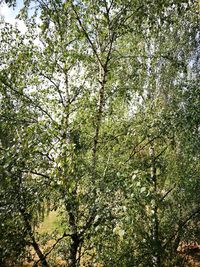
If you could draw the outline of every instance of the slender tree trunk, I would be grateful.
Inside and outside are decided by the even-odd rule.
[[[40,260],[40,263],[41,261],[43,267],[49,267],[48,263],[47,263],[45,255],[44,255],[40,249],[40,248],[34,237],[32,239],[32,245],[36,252]]]
[[[72,233],[71,238],[71,242],[69,252],[69,267],[74,267],[78,266],[77,261],[78,252],[80,243],[80,239],[79,235],[77,231],[77,227],[76,218],[73,212],[73,205],[72,207],[69,203],[67,207],[69,218],[69,223]]]
[[[107,70],[107,66],[104,67],[104,68],[99,64],[100,73],[99,74],[99,80],[100,84],[99,93],[99,98],[97,114],[96,121],[96,125],[93,144],[93,167],[95,171],[96,166],[97,156],[97,148],[98,144],[99,134],[101,124],[102,114],[103,116],[104,99],[104,95],[106,80]]]
[[[46,258],[42,251],[41,250],[38,243],[37,242],[34,236],[30,223],[28,219],[28,214],[22,209],[20,209],[20,211],[23,217],[27,231],[31,239],[32,243],[32,245],[36,253],[39,258],[42,265],[42,267],[49,267],[48,262],[47,264]]]
[[[73,188],[72,192],[71,193],[69,193],[70,183],[71,179],[76,181],[77,177],[73,175],[72,173],[69,180],[69,177],[67,183],[67,192],[69,195],[70,194],[71,200],[65,204],[65,207],[69,217],[69,225],[71,229],[72,234],[71,235],[71,242],[69,250],[69,257],[68,266],[71,267],[75,267],[78,265],[77,262],[77,257],[79,246],[80,240],[79,242],[79,237],[77,231],[77,208],[78,208],[76,203],[77,193],[76,188]],[[68,72],[69,71],[65,70],[65,80],[66,98],[65,117],[63,123],[66,132],[64,137],[62,142],[68,145],[72,144],[71,143],[71,139],[69,126],[70,100],[69,88],[68,77]],[[64,167],[64,176],[67,177],[68,175],[68,167],[67,163]],[[67,159],[68,155],[66,154],[63,156]],[[72,157],[72,162],[76,162],[73,159],[73,154]],[[76,168],[75,164],[74,163],[74,168]],[[66,193],[65,191],[64,194]]]
[[[152,209],[153,213],[152,218],[152,226],[153,252],[153,258],[152,256],[153,266],[156,267],[162,267],[161,259],[161,255],[162,251],[161,244],[159,237],[159,220],[158,216],[157,189],[157,181],[155,155],[154,146],[152,145],[149,152],[151,160],[151,180],[153,185],[153,189],[154,201]]]

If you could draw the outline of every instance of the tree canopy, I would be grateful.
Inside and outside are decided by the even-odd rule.
[[[200,167],[199,139],[200,131],[199,42],[199,5],[197,1],[165,0],[142,1],[132,0],[96,0],[69,1],[51,0],[24,1],[24,5],[18,16],[26,24],[27,32],[21,33],[17,27],[1,20],[0,79],[0,220],[0,266],[7,266],[30,259],[34,266],[58,266],[58,259],[62,260],[62,266],[121,266],[154,267],[185,266],[184,258],[178,255],[177,250],[182,243],[191,242],[198,242],[200,209],[199,202],[200,185],[199,181]],[[38,230],[45,217],[54,210],[58,213],[59,220],[55,232],[41,234]],[[13,1],[5,1],[11,6],[17,4]]]

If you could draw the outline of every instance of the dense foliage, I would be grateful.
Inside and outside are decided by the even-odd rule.
[[[26,1],[19,15],[26,25],[27,31],[23,34],[16,27],[1,21],[0,76],[0,235],[0,266],[8,266],[31,257],[33,250],[36,254],[33,267],[40,263],[44,266],[58,266],[57,259],[62,260],[62,266],[130,266],[145,267],[184,266],[184,259],[178,256],[177,249],[183,241],[198,242],[200,209],[199,205],[200,143],[200,117],[199,58],[198,3],[194,1],[170,0],[138,1],[82,0],[84,1],[37,0]],[[56,232],[42,234],[38,232],[38,228],[45,217],[53,209],[60,215]],[[14,1],[6,1],[12,5]]]

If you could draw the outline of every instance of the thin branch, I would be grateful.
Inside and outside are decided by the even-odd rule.
[[[46,178],[50,179],[50,176],[49,176],[45,174],[40,173],[35,171],[25,170],[20,170],[22,174],[23,173],[28,173],[32,174]]]
[[[56,240],[56,241],[52,246],[50,250],[46,253],[45,253],[44,257],[46,260],[46,257],[50,254],[60,241],[66,237],[72,237],[72,234],[68,234],[64,233],[61,237]],[[34,263],[34,266],[38,266],[37,265],[41,260],[40,258],[38,261]]]
[[[44,109],[39,105],[33,102],[33,99],[32,99],[28,96],[24,94],[22,93],[24,92],[20,92],[15,89],[6,81],[4,81],[6,80],[1,78],[3,77],[0,77],[0,81],[12,91],[24,98],[33,106],[39,109],[41,112],[45,114],[55,123],[55,120],[53,120],[52,116]]]
[[[155,156],[154,160],[156,160],[165,152],[168,147],[167,145],[159,154]]]
[[[166,192],[160,200],[161,203],[171,192],[172,191],[176,188],[176,184]]]
[[[198,206],[198,208],[192,211],[190,215],[188,215],[188,217],[183,221],[179,224],[178,228],[165,243],[163,246],[163,248],[166,248],[168,244],[172,241],[183,227],[194,217],[199,214],[200,214],[200,209]]]
[[[78,87],[77,89],[73,96],[70,100],[69,104],[72,104],[77,98],[82,91],[82,90],[84,87],[87,81],[87,78],[91,77],[90,76],[89,72],[86,76],[85,78],[84,76],[84,82],[83,80],[82,84],[79,85],[79,89]]]
[[[83,32],[91,47],[93,51],[96,56],[98,61],[102,68],[103,66],[102,62],[95,47],[87,31],[83,25],[83,24],[79,16],[73,3],[72,2],[71,0],[71,5],[74,12],[76,16],[76,18],[80,26],[83,31]]]
[[[153,141],[157,138],[159,137],[157,136],[154,137],[145,144],[138,150],[136,150],[138,146],[140,146],[146,138],[145,136],[142,140],[143,141],[141,141],[133,147],[132,151],[131,152],[129,158],[124,162],[126,163],[135,156],[135,154],[139,153],[141,151]]]
[[[38,119],[33,118],[29,118],[32,120],[20,119],[13,117],[13,118],[9,116],[3,115],[1,115],[1,118],[8,119],[10,121],[16,122],[18,123],[22,123],[25,124],[23,123],[31,124],[39,122],[36,120]]]
[[[146,137],[145,136],[142,140],[133,147],[128,159],[127,159],[125,163],[126,163],[137,153],[143,149],[146,145],[141,148],[140,149],[136,151],[137,147],[139,146],[145,141]]]
[[[41,152],[41,151],[36,150],[35,152],[43,156],[43,157],[47,157],[47,159],[54,163],[55,162],[54,158],[51,158],[47,152],[46,154]],[[50,150],[51,150],[51,149],[50,148]]]
[[[47,79],[54,85],[57,90],[58,93],[60,97],[61,102],[64,108],[66,107],[62,94],[58,84],[57,84],[48,76],[43,73],[40,73],[43,77]]]
[[[42,0],[38,0],[38,2],[41,6],[43,9],[44,7],[48,10],[50,10],[47,4],[48,3],[44,3],[46,2]],[[43,6],[42,7],[42,5],[43,5]]]
[[[115,28],[117,27],[118,29],[118,27],[123,25],[121,24],[125,24],[125,23],[128,19],[132,17],[134,18],[134,16],[143,6],[144,8],[144,5],[140,5],[136,10],[132,11],[132,13],[130,15],[122,17],[124,18],[120,20],[121,15],[125,12],[127,11],[131,11],[132,10],[128,10],[129,6],[130,5],[126,5],[120,9],[117,13],[115,17],[113,18],[111,22],[114,26],[115,22],[116,24]],[[117,22],[118,22],[120,23],[116,23]]]

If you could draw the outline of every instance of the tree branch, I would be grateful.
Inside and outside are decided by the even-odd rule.
[[[55,87],[60,97],[61,102],[64,108],[66,107],[62,94],[58,84],[57,84],[49,77],[43,73],[40,73],[43,77],[49,80]]]
[[[56,241],[52,246],[50,250],[46,253],[45,253],[44,257],[46,260],[46,257],[50,254],[60,241],[66,237],[71,237],[72,235],[73,234],[68,234],[64,233],[61,237],[56,240]],[[40,258],[38,261],[34,263],[34,266],[38,266],[37,265],[41,260]]]
[[[37,108],[43,113],[47,115],[51,120],[52,121],[55,123],[56,123],[55,121],[49,113],[39,105],[32,101],[34,100],[32,99],[28,96],[26,95],[22,92],[20,92],[15,89],[6,81],[0,76],[0,81],[7,87],[12,91],[24,98],[33,106]]]
[[[20,170],[21,173],[29,173],[39,176],[50,179],[50,176],[40,173],[34,171],[26,170]]]
[[[83,24],[79,16],[73,3],[72,2],[71,0],[71,5],[74,12],[76,16],[76,18],[80,26],[83,31],[84,34],[92,49],[97,58],[98,61],[101,66],[102,68],[103,66],[102,62],[95,47],[87,31],[83,25]]]
[[[170,194],[172,190],[174,190],[176,186],[176,183],[172,188],[167,191],[160,200],[161,203],[165,198],[166,198],[168,194]]]
[[[172,241],[183,227],[194,217],[199,214],[200,214],[200,209],[198,206],[198,208],[192,211],[190,215],[188,215],[188,217],[178,225],[178,228],[165,243],[163,246],[163,248],[166,248],[168,244]]]

